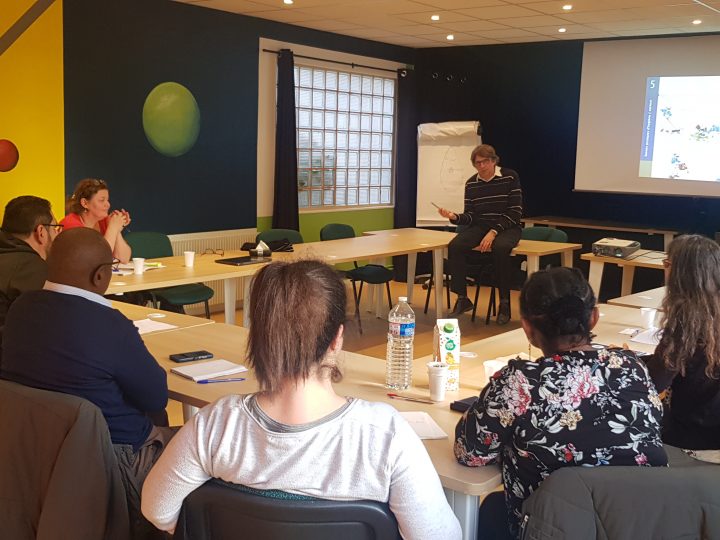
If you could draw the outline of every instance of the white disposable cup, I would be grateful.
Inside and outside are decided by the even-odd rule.
[[[657,310],[652,308],[641,308],[640,310],[643,323],[643,328],[648,329],[655,328],[656,326],[655,319],[656,321]]]
[[[431,400],[439,402],[445,400],[446,386],[449,374],[449,364],[437,362],[429,362],[427,365],[428,371],[430,394]]]
[[[145,269],[145,258],[134,258],[132,259],[134,270],[134,274],[139,275],[143,274]]]
[[[194,265],[195,252],[193,251],[184,251],[184,256],[185,266],[188,267],[193,267]]]

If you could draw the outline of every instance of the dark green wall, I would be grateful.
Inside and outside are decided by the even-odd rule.
[[[413,63],[413,50],[162,0],[64,0],[64,21],[66,193],[70,193],[78,180],[88,176],[104,178],[110,185],[113,207],[125,207],[132,212],[134,230],[157,230],[170,233],[256,227],[256,190],[258,39],[262,37],[402,62]],[[194,147],[183,156],[170,158],[157,153],[148,143],[142,127],[142,108],[146,96],[158,83],[172,80],[186,86],[197,99],[201,115],[200,135]]]

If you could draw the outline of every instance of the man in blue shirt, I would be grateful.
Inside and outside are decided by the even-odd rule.
[[[164,410],[168,399],[166,373],[147,350],[135,326],[103,297],[111,279],[113,259],[109,245],[99,233],[89,228],[78,228],[61,233],[55,240],[48,259],[48,278],[42,290],[26,292],[13,303],[7,315],[3,341],[3,362],[0,368],[0,378],[37,388],[75,395],[89,400],[100,408],[106,420],[128,491],[129,500],[137,496],[145,476],[174,432],[171,428],[154,426],[149,415]]]

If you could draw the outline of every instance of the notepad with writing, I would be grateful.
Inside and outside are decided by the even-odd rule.
[[[196,363],[189,365],[175,367],[171,368],[171,372],[190,379],[196,382],[200,380],[203,380],[230,375],[247,371],[247,367],[222,359],[218,359],[205,362]]]

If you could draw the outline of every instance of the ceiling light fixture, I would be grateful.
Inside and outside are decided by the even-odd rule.
[[[446,39],[450,41],[454,40],[454,35],[452,34],[448,34],[450,35],[447,35]]]
[[[567,29],[563,27],[562,27],[558,29],[558,32],[563,33],[567,32]]]
[[[570,4],[565,4],[567,5],[563,5],[562,8],[563,10],[568,11],[572,10],[573,6]]]
[[[440,16],[436,14],[434,15],[432,15],[431,18],[432,21],[438,21],[440,20]]]
[[[698,25],[702,23],[702,20],[698,19],[696,19],[692,21],[693,26],[694,25]]]

